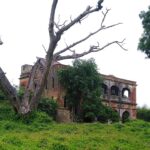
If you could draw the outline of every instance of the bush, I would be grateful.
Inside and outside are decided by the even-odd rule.
[[[6,99],[5,101],[1,101],[0,104],[0,120],[11,120],[14,114],[14,112],[13,112],[11,107],[8,101]]]
[[[34,111],[29,114],[25,116],[17,115],[15,116],[15,120],[19,120],[24,123],[26,124],[37,123],[48,123],[52,122],[52,119],[49,115],[44,112],[36,111]]]
[[[104,123],[109,121],[107,120],[110,120],[114,122],[120,121],[119,120],[119,116],[118,112],[114,111],[111,107],[108,107],[103,105],[103,107],[101,109],[97,119],[99,119],[97,120]]]
[[[91,97],[93,97],[88,99],[87,97],[85,100],[84,100],[81,106],[82,110],[82,115],[83,115],[82,117],[84,122],[91,122],[95,121],[95,119],[99,113],[99,112],[101,108],[101,101],[98,97],[93,94]]]
[[[92,112],[86,112],[86,115],[84,117],[84,122],[93,122],[95,119],[95,114]]]
[[[7,98],[7,97],[1,89],[0,91],[0,100],[6,100]]]
[[[54,120],[56,118],[56,114],[58,105],[56,101],[54,99],[46,98],[42,98],[39,103],[38,108],[38,110],[42,111],[46,113],[50,116],[53,117]]]
[[[150,121],[150,109],[147,108],[147,107],[143,107],[141,108],[137,108],[137,118],[140,119],[144,120],[145,121]]]

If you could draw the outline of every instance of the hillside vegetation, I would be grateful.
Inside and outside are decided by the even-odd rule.
[[[45,114],[40,112],[36,113],[35,119],[32,119],[32,116],[23,120],[19,120],[13,113],[7,102],[1,100],[0,105],[0,150],[150,150],[150,123],[138,120],[136,121],[131,121],[127,123],[123,124],[116,123],[112,124],[90,123],[83,123],[81,124],[77,123],[63,124],[59,124],[55,122]]]

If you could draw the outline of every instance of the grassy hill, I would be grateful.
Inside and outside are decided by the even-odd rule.
[[[7,102],[1,101],[0,104],[0,150],[150,150],[150,123],[144,122],[139,120],[135,121],[131,121],[125,124],[121,124],[117,123],[108,125],[109,124],[93,123],[89,124],[85,123],[81,124],[77,123],[63,124],[59,124],[52,121],[46,118],[46,116],[41,113],[39,113],[37,118],[32,121],[28,120],[25,122],[17,119],[14,115],[12,111]]]

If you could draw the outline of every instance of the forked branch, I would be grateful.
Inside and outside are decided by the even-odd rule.
[[[68,30],[70,28],[77,23],[80,23],[85,17],[94,12],[96,12],[102,9],[101,3],[102,5],[103,0],[99,0],[97,4],[96,8],[91,8],[93,7],[89,6],[79,15],[74,19],[70,19],[72,20],[66,25],[61,28],[56,34],[58,41],[60,39],[64,32]]]
[[[107,26],[105,26],[103,25],[107,15],[110,10],[111,9],[106,9],[106,10],[105,14],[103,11],[102,15],[103,13],[103,17],[102,20],[100,24],[100,28],[99,28],[95,31],[91,33],[88,34],[88,35],[81,39],[73,43],[68,46],[68,45],[63,49],[58,51],[58,52],[54,54],[54,57],[56,57],[61,54],[65,52],[71,48],[74,47],[87,40],[91,37],[98,33],[99,32],[106,29],[114,27],[123,23],[118,23]],[[91,8],[90,6],[89,10]]]
[[[123,46],[125,39],[121,41],[113,41],[109,43],[108,43],[105,45],[101,47],[99,47],[99,42],[98,45],[96,45],[90,46],[89,50],[87,51],[85,51],[81,53],[75,53],[71,55],[62,56],[60,55],[56,57],[57,62],[59,60],[72,59],[76,59],[84,56],[88,54],[93,52],[97,52],[102,50],[106,48],[111,45],[116,44],[124,50],[128,50],[123,47]]]

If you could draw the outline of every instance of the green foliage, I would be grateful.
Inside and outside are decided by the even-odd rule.
[[[58,143],[54,143],[54,145],[53,143],[51,149],[56,150],[69,150],[67,146],[63,144]]]
[[[19,97],[21,100],[25,92],[25,88],[24,87],[20,87],[18,91],[17,92],[18,97]]]
[[[93,122],[99,114],[102,108],[102,105],[100,99],[94,95],[92,97],[88,99],[87,97],[85,100],[85,102],[84,100],[82,106],[83,114],[83,120],[86,122]]]
[[[29,124],[36,123],[34,124],[41,123],[48,123],[52,122],[52,118],[50,116],[49,117],[47,113],[38,111],[32,111],[30,114],[24,115],[23,116],[18,114],[14,116],[14,120],[16,121],[20,121],[24,123],[25,124]]]
[[[48,145],[48,140],[44,138],[45,139],[41,139],[38,144],[37,146],[42,149],[46,148]]]
[[[4,100],[6,101],[0,101],[0,120],[8,120],[12,119],[12,118],[14,114],[13,110],[12,112],[12,107],[10,105],[8,100]]]
[[[0,100],[6,100],[7,98],[7,97],[1,89],[0,90]]]
[[[116,112],[110,107],[109,107],[102,105],[102,109],[101,107],[98,118],[98,121],[105,123],[103,122],[108,122],[108,120],[112,120],[110,121],[115,122],[119,121],[119,116],[118,112]]]
[[[0,120],[0,150],[24,150],[28,149],[33,150],[42,150],[40,149],[49,150],[120,150],[149,150],[150,132],[150,122],[145,122],[141,120],[131,121],[124,124],[116,123],[108,125],[109,124],[93,123],[80,123],[58,124],[58,123],[46,121],[49,116],[42,112],[34,112],[31,119],[33,123],[24,123],[23,121],[15,119],[11,116],[9,119],[7,115],[6,119],[4,114],[3,120]],[[10,106],[4,101],[0,101],[0,105],[7,108]],[[7,114],[11,114],[11,109],[7,109]]]
[[[7,136],[2,139],[2,140],[4,143],[16,146],[18,146],[18,147],[22,145],[22,143],[21,139],[17,138],[19,137],[14,136],[10,136],[10,137]]]
[[[149,5],[148,11],[142,11],[139,16],[141,17],[139,18],[141,18],[144,31],[139,41],[138,48],[139,49],[144,52],[147,56],[149,59],[150,57],[150,7]]]
[[[141,108],[137,108],[137,118],[140,119],[144,120],[145,121],[149,121],[150,123],[150,109],[146,108],[148,107],[143,107]]]
[[[50,116],[53,117],[54,120],[56,116],[56,113],[58,106],[57,102],[53,99],[47,98],[42,98],[39,103],[38,106],[38,110],[42,111],[46,113]]]
[[[122,122],[124,123],[129,121],[130,120],[129,117],[129,113],[128,112],[124,112],[122,118]]]
[[[69,108],[75,110],[75,116],[85,121],[94,121],[94,120],[98,113],[100,108],[101,102],[100,98],[101,92],[101,84],[102,80],[99,73],[98,72],[97,66],[95,63],[94,59],[91,59],[87,60],[75,60],[72,67],[68,67],[58,72],[59,79],[62,85],[66,90],[66,98],[67,104]]]

